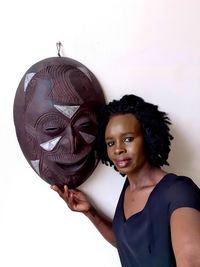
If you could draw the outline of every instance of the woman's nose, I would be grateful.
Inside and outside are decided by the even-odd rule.
[[[120,143],[116,143],[116,144],[115,148],[114,153],[117,155],[121,154],[125,152],[125,148],[124,147],[122,143],[121,145],[121,141]]]

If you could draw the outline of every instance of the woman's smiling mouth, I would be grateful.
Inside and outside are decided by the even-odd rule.
[[[126,159],[122,159],[116,160],[114,161],[117,168],[125,168],[129,165],[130,161],[130,159],[128,158],[124,158]]]

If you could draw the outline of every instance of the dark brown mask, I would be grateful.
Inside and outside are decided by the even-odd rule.
[[[47,58],[33,65],[24,75],[18,87],[15,98],[14,105],[14,121],[18,140],[22,150],[27,160],[31,166],[38,174],[43,179],[50,184],[55,184],[62,188],[66,184],[71,188],[75,188],[84,182],[91,174],[97,165],[98,161],[94,145],[97,132],[97,121],[96,116],[99,109],[105,102],[103,92],[95,76],[82,64],[74,60],[63,57],[57,57],[55,58]]]

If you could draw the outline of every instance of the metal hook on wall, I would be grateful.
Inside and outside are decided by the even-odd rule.
[[[57,50],[59,58],[60,56],[61,58],[60,50],[61,52],[62,43],[60,41],[56,43]]]

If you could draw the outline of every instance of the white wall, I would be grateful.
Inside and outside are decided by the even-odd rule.
[[[199,30],[200,20],[200,0],[103,0],[99,1],[91,0],[65,0],[49,1],[8,0],[1,2],[0,11],[1,39],[0,43],[1,75],[0,133],[1,149],[0,204],[0,266],[5,267],[19,266],[24,267],[46,266],[51,267],[64,266],[103,267],[120,267],[117,251],[107,243],[83,215],[69,211],[64,203],[31,169],[23,156],[16,139],[12,115],[13,100],[19,82],[25,71],[33,64],[42,59],[57,55],[56,42],[61,41],[64,47],[63,55],[73,58],[81,62],[91,69],[97,77],[102,85],[108,100],[121,97],[124,93],[135,93],[154,103],[159,104],[160,108],[168,112],[173,122],[172,131],[175,137],[170,157],[171,166],[167,170],[193,177],[195,182],[200,186],[200,137],[200,122],[199,118],[200,110],[200,34]],[[110,168],[99,165],[92,176],[81,187],[101,210],[108,216],[112,217],[118,196],[124,179],[114,173]]]

